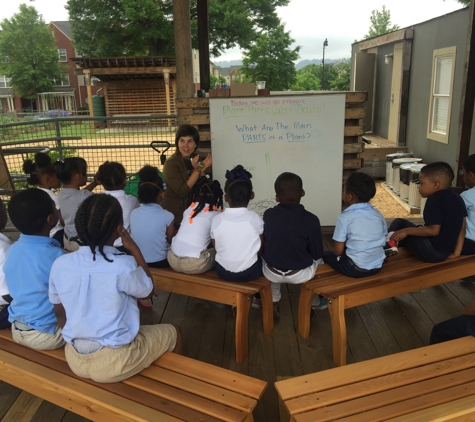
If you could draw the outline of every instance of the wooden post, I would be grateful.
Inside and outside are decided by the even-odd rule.
[[[208,11],[208,0],[198,0],[197,3],[198,31],[199,58],[200,78],[200,89],[203,89],[207,92],[209,92],[210,86],[210,74],[209,51],[209,34]]]
[[[176,54],[176,68],[177,98],[189,98],[193,97],[194,90],[193,85],[192,46],[191,41],[191,29],[190,4],[190,0],[173,0],[174,27],[174,34]]]
[[[94,116],[94,114],[92,100],[92,95],[91,80],[90,69],[85,69],[83,70],[87,88],[88,104],[90,118]],[[91,120],[91,129],[94,133],[95,127],[94,122],[95,121]]]
[[[460,140],[458,149],[457,176],[456,187],[464,187],[462,169],[463,163],[469,154],[473,115],[474,111],[475,91],[475,78],[473,77],[475,70],[475,29],[474,25],[475,11],[475,1],[471,0],[469,11],[470,15],[469,20],[466,53],[466,57],[464,70],[462,94],[461,99],[461,111],[459,123],[459,134]]]
[[[165,87],[166,103],[167,110],[167,114],[170,115],[171,114],[170,93],[170,73],[168,68],[164,68],[163,70]],[[171,126],[171,121],[169,118],[166,125],[170,128]]]

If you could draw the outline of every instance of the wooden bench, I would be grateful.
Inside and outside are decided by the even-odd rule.
[[[169,292],[226,304],[236,308],[235,336],[236,362],[241,363],[245,361],[248,355],[248,319],[253,294],[260,293],[262,302],[263,326],[264,333],[268,334],[272,332],[274,327],[272,297],[269,280],[262,277],[255,281],[242,283],[234,282],[227,282],[220,279],[214,270],[203,274],[191,275],[176,272],[170,268],[150,268],[155,288]]]
[[[453,420],[453,418],[464,417],[456,420],[475,420],[475,337],[466,337],[461,339],[408,351],[281,381],[275,383],[281,406],[281,415],[292,421],[298,422],[343,420],[348,421],[386,421],[390,420],[405,421]]]
[[[298,333],[304,338],[308,338],[310,330],[311,302],[314,295],[319,294],[328,299],[328,308],[330,313],[332,329],[333,361],[337,366],[346,365],[346,332],[345,309],[347,309],[418,290],[442,284],[475,274],[475,256],[462,256],[439,263],[424,263],[416,259],[406,250],[400,248],[399,254],[388,259],[380,273],[369,277],[357,279],[344,276],[333,270],[329,265],[325,264],[318,267],[315,278],[301,286],[298,314]]]
[[[19,345],[12,340],[10,330],[0,330],[0,379],[32,394],[91,420],[108,422],[115,421],[157,421],[164,422],[181,420],[188,421],[253,421],[252,411],[266,388],[266,382],[172,353],[165,353],[152,365],[138,374],[120,383],[101,384],[78,377],[71,371],[65,359],[64,349],[49,351],[38,351]]]

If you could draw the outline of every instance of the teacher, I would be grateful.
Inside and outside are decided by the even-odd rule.
[[[181,222],[183,217],[183,213],[190,204],[189,199],[189,194],[192,188],[199,178],[205,175],[205,170],[209,168],[213,162],[210,153],[201,163],[199,155],[195,153],[199,145],[199,135],[198,131],[195,127],[188,125],[182,125],[178,128],[175,139],[176,152],[166,160],[163,170],[164,180],[166,184],[166,189],[164,193],[164,197],[160,205],[166,210],[172,213],[175,218],[175,225],[178,226]]]

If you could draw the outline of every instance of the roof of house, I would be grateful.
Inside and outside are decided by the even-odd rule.
[[[53,24],[71,40],[72,38],[72,33],[71,26],[69,21],[52,21],[51,24]]]

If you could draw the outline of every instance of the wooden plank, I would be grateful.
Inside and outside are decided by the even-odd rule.
[[[454,341],[428,346],[422,348],[403,352],[393,355],[373,359],[370,366],[367,362],[354,363],[345,367],[335,368],[318,373],[318,383],[315,382],[315,374],[306,375],[286,381],[282,381],[275,384],[280,397],[285,401],[290,399],[319,391],[323,391],[357,382],[371,379],[398,371],[405,370],[461,356],[475,352],[475,337],[466,337]]]
[[[357,414],[381,407],[387,406],[405,400],[475,381],[475,369],[473,365],[474,353],[453,359],[417,367],[402,371],[398,371],[393,367],[394,373],[381,377],[377,377],[361,382],[354,383],[337,388],[312,394],[286,401],[286,407],[291,415],[312,411],[316,409],[323,409],[319,414],[312,414],[318,420],[325,415],[329,419],[337,419],[345,417],[351,414]]]
[[[388,420],[387,422],[423,422],[431,420],[437,420],[438,422],[449,421],[469,421],[475,419],[475,394],[467,397],[436,406],[399,417]]]
[[[0,382],[0,398],[1,396],[0,405],[0,421],[8,411],[12,405],[14,403],[21,393],[21,390],[14,386],[5,382]],[[0,330],[0,332],[6,331],[8,330]]]
[[[359,43],[359,47],[360,51],[369,49],[387,44],[392,43],[406,39],[412,39],[414,33],[413,29],[402,29],[397,31],[396,31],[370,39],[367,41],[363,41]]]
[[[366,113],[366,109],[364,108],[346,108],[345,111],[345,119],[359,119],[364,118]]]
[[[1,375],[3,380],[24,390],[60,406],[93,420],[107,422],[113,421],[150,420],[177,421],[177,419],[160,412],[118,396],[96,387],[33,363],[0,349],[0,360],[2,368]]]
[[[209,108],[209,98],[205,97],[200,97],[202,98],[177,98],[176,101],[176,106],[178,109],[185,108]]]
[[[344,159],[343,162],[343,169],[357,169],[361,168],[362,164],[362,160],[359,158],[355,158],[357,159]]]
[[[360,125],[356,126],[345,126],[344,131],[344,136],[359,136],[364,134],[364,127]]]
[[[63,422],[63,419],[66,413],[71,413],[60,407],[52,403],[43,400],[38,410],[33,417],[30,422],[42,422],[46,421],[51,422]],[[80,417],[82,416],[76,415],[83,420],[81,422],[86,422],[90,420]]]
[[[344,154],[357,153],[362,153],[365,149],[365,147],[363,143],[361,142],[362,143],[358,143],[344,144]]]
[[[192,114],[194,115],[186,116],[178,116],[177,119],[178,120],[180,124],[199,125],[209,125],[210,123],[210,118],[209,114]]]
[[[2,419],[2,422],[25,422],[30,421],[34,414],[38,409],[43,401],[42,399],[33,395],[23,391],[13,405]]]
[[[257,400],[261,397],[266,387],[267,383],[263,381],[235,372],[209,364],[202,362],[198,366],[194,360],[187,357],[171,353],[166,353],[153,363],[156,366],[171,369],[183,375],[202,380],[212,385],[218,386],[240,394],[244,394]]]
[[[367,92],[350,91],[346,92],[345,91],[346,99],[346,103],[363,103],[367,101]]]

